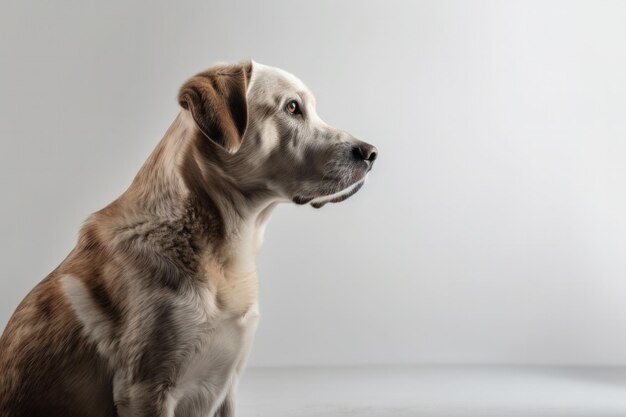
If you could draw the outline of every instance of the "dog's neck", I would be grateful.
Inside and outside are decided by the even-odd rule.
[[[207,161],[200,144],[209,140],[202,137],[189,113],[183,111],[177,117],[135,178],[132,185],[120,199],[126,205],[131,205],[136,213],[166,222],[179,222],[194,233],[194,242],[202,242],[209,257],[218,259],[221,267],[247,273],[256,270],[256,257],[261,246],[266,223],[278,200],[265,195],[252,193],[243,189],[223,170],[218,161]]]

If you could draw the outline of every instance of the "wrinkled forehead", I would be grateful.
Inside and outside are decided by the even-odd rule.
[[[276,104],[281,103],[286,97],[293,98],[299,98],[303,101],[315,103],[315,98],[311,92],[302,81],[292,74],[279,68],[268,66],[253,62],[251,78],[250,84],[248,90],[248,98],[253,101]]]

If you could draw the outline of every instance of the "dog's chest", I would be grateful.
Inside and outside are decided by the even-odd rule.
[[[206,277],[204,286],[179,299],[177,303],[183,315],[181,322],[188,333],[186,338],[190,343],[191,349],[177,379],[175,394],[177,415],[213,415],[235,383],[239,373],[244,366],[251,347],[259,316],[258,303],[258,280],[253,256],[246,256],[251,253],[250,239],[246,239],[236,250],[237,255],[230,263],[226,264],[208,256],[202,264],[202,269]]]
[[[202,310],[194,313],[187,309],[188,318],[195,324],[190,327],[189,339],[194,341],[187,362],[181,371],[175,395],[177,404],[177,415],[185,415],[187,411],[191,416],[200,411],[207,415],[212,415],[228,393],[245,363],[251,347],[259,316],[258,306],[254,297],[254,303],[245,305],[246,301],[253,300],[243,295],[250,291],[247,287],[239,289],[239,297],[229,300],[229,305],[220,305],[216,297],[200,297],[186,305]],[[215,312],[218,306],[222,307],[218,313]]]

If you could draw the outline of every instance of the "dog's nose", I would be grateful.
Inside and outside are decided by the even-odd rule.
[[[374,146],[366,143],[361,143],[353,148],[353,154],[357,159],[362,160],[369,161],[371,164],[377,157],[378,149]]]

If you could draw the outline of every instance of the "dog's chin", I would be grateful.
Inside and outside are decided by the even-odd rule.
[[[367,176],[366,176],[345,188],[332,194],[328,194],[312,197],[307,197],[297,196],[292,199],[297,204],[305,204],[310,203],[311,206],[315,208],[320,208],[329,203],[335,203],[343,201],[350,197],[360,190],[360,189],[365,183]]]

